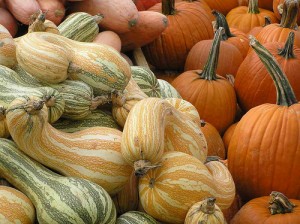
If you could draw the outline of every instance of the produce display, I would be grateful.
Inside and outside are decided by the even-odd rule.
[[[300,65],[299,0],[78,0],[0,0],[0,224],[210,224],[300,224],[300,136],[299,75]]]

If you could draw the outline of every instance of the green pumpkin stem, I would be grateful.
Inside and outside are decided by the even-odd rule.
[[[213,41],[212,46],[209,53],[208,59],[205,65],[203,70],[199,74],[202,79],[211,80],[216,80],[217,78],[216,71],[218,63],[219,53],[220,48],[220,44],[222,37],[222,33],[224,32],[224,28],[222,27],[220,27],[215,33]]]
[[[162,13],[165,15],[171,15],[175,14],[176,10],[175,9],[175,0],[162,0]]]
[[[289,200],[285,195],[281,193],[276,191],[272,191],[271,195],[270,193],[269,210],[271,214],[271,215],[280,214],[290,213],[292,212],[294,207],[296,207],[296,205],[295,205],[291,202]]]
[[[294,39],[295,35],[294,32],[290,32],[287,40],[283,49],[279,49],[279,51],[278,55],[279,55],[287,59],[295,58],[294,52],[293,49],[294,43]]]
[[[299,5],[298,0],[285,0],[283,4],[283,9],[282,7],[283,13],[282,11],[282,16],[280,24],[281,27],[296,30],[298,29],[297,22],[297,18],[299,7]]]
[[[258,5],[258,0],[249,0],[248,7],[248,13],[253,14],[258,14],[260,13]]]
[[[235,35],[233,35],[230,31],[230,29],[225,16],[223,14],[216,10],[212,10],[212,14],[216,17],[216,21],[214,29],[216,30],[221,27],[225,28],[224,29],[224,32],[222,36],[222,38],[224,41],[230,38],[231,37],[235,37]]]
[[[262,62],[264,64],[272,78],[275,84],[277,93],[277,104],[283,106],[290,106],[297,103],[298,102],[296,98],[292,88],[286,76],[281,69],[278,63],[270,52],[263,46],[252,36],[250,36],[250,45],[257,54]]]

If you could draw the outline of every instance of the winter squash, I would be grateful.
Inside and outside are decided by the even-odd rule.
[[[102,31],[97,35],[93,41],[93,43],[96,43],[105,44],[112,47],[118,51],[120,52],[121,50],[121,40],[119,36],[119,35],[112,31]]]
[[[280,20],[282,17],[282,11],[284,0],[274,0],[273,3],[273,12],[274,12],[276,17]],[[298,12],[297,20],[297,24],[299,24],[300,20],[300,15]]]
[[[297,21],[297,17],[299,8],[299,4],[297,0],[286,0],[283,4],[283,8],[282,17],[280,23],[281,24],[276,23],[272,24],[269,25],[264,27],[257,36],[257,40],[262,44],[269,42],[285,42],[288,36],[291,31],[295,33],[295,45],[300,46],[300,33],[298,29]]]
[[[259,0],[258,3],[259,8],[266,9],[272,11],[273,11],[273,6],[272,8],[273,0]],[[247,6],[249,1],[247,0],[239,0],[239,5],[242,6]]]
[[[275,84],[277,93],[277,104],[263,104],[253,108],[244,115],[237,125],[234,132],[229,145],[228,156],[228,167],[234,179],[237,189],[243,201],[266,195],[273,190],[279,191],[291,198],[299,198],[300,176],[299,172],[300,166],[297,162],[300,158],[298,142],[300,138],[298,129],[300,121],[299,114],[300,106],[286,77],[273,57],[253,36],[250,41],[251,46],[258,54],[268,70]]]
[[[251,35],[256,37],[263,28],[264,27],[271,24],[271,22],[270,17],[266,16],[264,17],[265,19],[265,23],[261,26],[255,27],[251,29],[248,33],[248,35]]]
[[[236,112],[236,96],[232,85],[223,77],[216,75],[216,68],[218,64],[218,59],[222,32],[223,28],[219,28],[216,33],[207,62],[206,63],[203,70],[194,70],[185,72],[178,76],[172,83],[172,84],[183,98],[184,99],[192,103],[197,109],[202,119],[212,124],[219,132],[222,135],[229,125],[233,123]],[[233,47],[233,45],[227,44]]]
[[[15,36],[18,30],[18,25],[16,20],[13,16],[7,9],[0,7],[0,24],[6,28],[13,37]]]
[[[51,21],[50,20],[46,20],[46,13],[44,13],[41,11],[38,12],[40,13],[36,13],[33,17],[32,15],[33,22],[29,25],[28,29],[28,33],[35,32],[48,32],[56,34],[60,34],[60,33],[57,26]],[[18,37],[20,38],[15,38],[15,41],[18,40],[17,42],[23,37]]]
[[[169,25],[161,35],[154,41],[143,47],[143,51],[148,62],[157,69],[168,70],[182,70],[188,53],[193,46],[199,41],[206,39],[211,39],[213,36],[212,22],[213,18],[211,14],[211,10],[204,1],[196,1],[189,2],[183,1],[175,3],[175,0],[163,0],[162,2],[155,5],[148,10],[152,11],[161,12],[167,16]]]
[[[16,46],[14,42],[14,40],[9,32],[5,27],[0,24],[0,65],[2,65],[11,68],[17,64],[16,53]]]
[[[205,0],[205,1],[209,6],[212,9],[214,9],[220,12],[225,15],[227,15],[229,11],[238,6],[238,1],[236,0],[227,0],[226,2],[222,0]]]
[[[122,215],[117,219],[116,224],[128,224],[126,223],[135,224],[141,224],[139,223],[148,224],[157,224],[157,221],[149,215],[145,213],[137,211],[130,211]]]
[[[16,223],[16,220],[23,224],[33,224],[35,220],[35,209],[32,203],[28,197],[21,192],[11,187],[1,186],[0,187],[0,223]]]
[[[133,2],[134,2],[136,6],[139,11],[143,11],[148,9],[153,6],[157,3],[159,3],[162,1],[160,0],[133,0]]]
[[[195,157],[184,153],[174,151],[176,152],[166,152],[163,156],[159,167],[149,170],[146,175],[140,178],[139,189],[140,200],[143,207],[147,213],[156,219],[163,222],[175,224],[183,223],[190,207],[194,204],[208,197],[215,197],[217,204],[221,209],[229,207],[234,199],[235,191],[234,183],[226,166],[216,161],[209,162],[205,165]],[[213,168],[215,162],[221,165],[215,169],[207,168],[207,164],[209,164],[212,163]]]
[[[225,132],[222,138],[224,145],[226,153],[226,157],[227,159],[227,155],[230,142],[231,139],[235,129],[238,123],[237,121],[236,123],[235,123],[230,126],[229,127]]]
[[[13,101],[7,111],[6,118],[9,131],[13,139],[21,150],[37,161],[54,170],[66,176],[70,176],[84,178],[92,181],[103,187],[108,193],[112,195],[119,192],[128,180],[132,170],[122,157],[121,150],[121,138],[122,132],[114,128],[100,127],[89,128],[75,133],[66,133],[58,130],[51,126],[47,121],[47,109],[43,101],[37,99],[32,97],[18,98]]]
[[[192,224],[204,222],[211,224],[225,224],[226,222],[222,212],[218,205],[214,204],[216,203],[216,198],[212,197],[208,197],[208,198],[194,204],[189,210],[187,214],[185,219],[184,224]]]
[[[276,89],[270,76],[267,70],[257,54],[252,50],[247,56],[240,66],[236,76],[234,86],[239,104],[243,111],[247,111],[256,106],[266,103],[276,103]],[[274,57],[287,77],[292,87],[297,98],[300,98],[300,86],[298,83],[298,72],[300,69],[300,47],[294,45],[294,40],[295,34],[291,31],[285,43],[273,42],[262,44]]]
[[[292,224],[300,222],[300,201],[293,199],[289,199],[284,195],[282,193],[273,191],[269,196],[265,196],[253,199],[243,206],[240,211],[236,214],[231,223],[232,224],[240,224],[238,223],[251,224],[261,223],[270,224]]]
[[[176,89],[168,82],[162,79],[158,79],[159,86],[160,88],[161,98],[180,98],[180,99],[182,98]]]
[[[7,127],[5,114],[6,110],[1,104],[0,107],[0,138],[7,138],[11,135],[10,134]]]
[[[240,210],[242,206],[242,202],[239,195],[237,194],[236,194],[233,202],[229,208],[225,209],[222,210],[224,216],[228,224],[229,222],[230,224],[230,222],[238,211]]]
[[[51,21],[57,25],[59,25],[64,17],[65,15],[65,9],[64,5],[61,0],[36,0],[38,3],[42,11],[46,13],[46,19]]]

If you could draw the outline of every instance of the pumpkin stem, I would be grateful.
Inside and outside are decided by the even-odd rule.
[[[248,7],[248,13],[253,14],[258,14],[260,13],[258,5],[258,0],[249,0]]]
[[[268,207],[271,214],[271,215],[280,214],[290,213],[292,212],[294,207],[296,207],[296,205],[295,205],[291,202],[289,200],[285,195],[281,193],[276,191],[272,191],[270,195],[269,207]]]
[[[111,102],[111,97],[112,99],[111,95],[106,95],[102,96],[98,96],[93,98],[91,102],[90,110],[94,110],[97,109],[98,106],[101,106],[107,103]]]
[[[217,80],[216,71],[218,63],[219,54],[221,38],[222,38],[222,33],[224,32],[224,28],[222,27],[220,27],[215,33],[213,41],[212,46],[209,53],[208,59],[205,65],[203,70],[199,74],[202,79],[211,80]]]
[[[216,198],[212,197],[209,197],[205,199],[203,205],[202,203],[200,209],[203,213],[208,214],[214,214],[215,210],[215,206]]]
[[[278,54],[283,57],[287,59],[294,58],[295,58],[294,52],[293,49],[294,43],[294,39],[295,35],[294,32],[290,32],[287,40],[283,49],[279,49],[279,53]]]
[[[104,17],[104,15],[102,14],[97,14],[93,16],[94,19],[97,24],[99,24],[102,20]]]
[[[151,161],[144,160],[140,160],[135,162],[134,161],[134,166],[135,174],[136,176],[141,177],[145,175],[150,169],[156,168],[162,166],[158,164],[159,165],[153,165],[149,162]]]
[[[201,127],[205,127],[206,123],[205,121],[201,119],[200,121],[200,125]]]
[[[299,6],[298,0],[285,0],[282,7],[282,16],[280,24],[281,27],[286,28],[292,29],[294,30],[298,30],[297,21],[297,17]]]
[[[252,36],[250,36],[250,45],[254,50],[257,54],[260,59],[267,69],[273,80],[275,84],[277,93],[277,104],[283,106],[290,106],[298,102],[296,98],[292,88],[286,76],[281,69],[278,63],[270,52],[263,46]]]
[[[216,156],[207,156],[205,163],[205,164],[212,161],[218,161],[218,162],[222,159],[220,157]]]
[[[271,24],[271,20],[269,16],[264,16],[265,22],[263,26],[264,27]]]
[[[175,0],[162,0],[162,13],[165,15],[174,15],[176,11],[175,6]]]
[[[225,16],[223,14],[216,10],[212,10],[212,14],[216,17],[216,20],[214,28],[216,30],[221,27],[225,28],[222,36],[222,40],[224,40],[224,41],[230,38],[231,37],[236,37],[230,31],[230,29]]]

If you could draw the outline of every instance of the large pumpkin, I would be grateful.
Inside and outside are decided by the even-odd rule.
[[[300,138],[300,106],[286,77],[273,57],[257,40],[252,37],[250,43],[261,59],[266,66],[274,81],[277,91],[277,104],[264,104],[256,107],[247,112],[239,122],[230,141],[228,155],[228,166],[234,178],[239,194],[244,201],[257,197],[267,195],[273,190],[279,191],[292,198],[300,198],[300,163],[298,163],[300,156],[300,146],[299,142]]]

